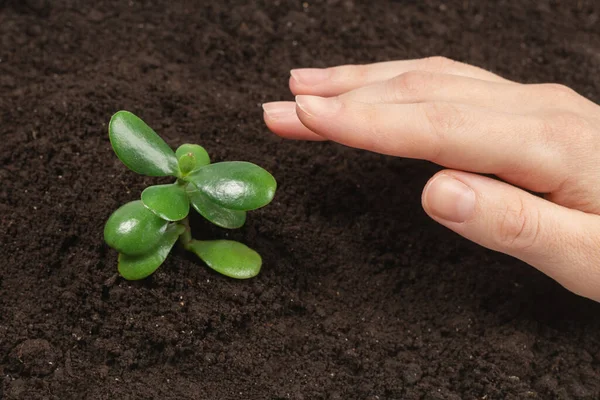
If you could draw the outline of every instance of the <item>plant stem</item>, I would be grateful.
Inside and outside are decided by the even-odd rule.
[[[189,245],[192,241],[191,230],[189,223],[189,219],[187,217],[177,223],[182,226],[184,230],[181,235],[180,234],[179,240],[183,246],[186,250],[189,250]]]

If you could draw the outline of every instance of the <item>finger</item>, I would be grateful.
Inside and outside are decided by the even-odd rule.
[[[442,57],[431,57],[422,59],[383,62],[364,65],[346,65],[328,68],[305,68],[292,70],[289,83],[291,91],[296,95],[303,94],[308,94],[328,97],[341,94],[359,87],[387,80],[404,73],[417,70],[438,73],[450,74],[497,82],[509,83],[510,81],[478,67],[455,61]]]
[[[556,191],[564,179],[566,169],[562,163],[558,146],[542,136],[547,123],[537,117],[508,114],[466,105],[447,103],[387,104],[369,104],[343,101],[339,98],[325,98],[313,96],[296,96],[297,111],[300,121],[311,131],[325,138],[353,147],[390,155],[428,160],[450,168],[509,176],[517,181],[524,175],[528,181],[512,183],[528,185],[528,189],[545,193]]]
[[[600,216],[585,213],[562,207],[507,184],[493,179],[465,172],[446,170],[435,175],[425,187],[422,200],[424,209],[433,219],[468,239],[488,248],[513,256],[537,268],[577,294],[600,301]]]
[[[265,123],[272,132],[282,137],[289,139],[302,140],[323,141],[327,140],[311,131],[302,124],[298,118],[296,111],[296,106],[295,102],[272,102],[263,104],[264,115],[263,116]]]
[[[481,107],[485,107],[504,112],[524,114],[557,107],[574,112],[578,112],[590,107],[590,102],[572,90],[562,85],[554,84],[519,85],[502,82],[491,81],[462,76],[421,71],[409,71],[388,80],[360,87],[340,95],[343,100],[368,103],[389,103],[400,104],[424,102],[448,102],[475,105]]]

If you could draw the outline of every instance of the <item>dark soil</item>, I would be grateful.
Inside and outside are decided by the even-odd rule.
[[[438,167],[424,162],[380,156],[335,145],[285,141],[269,133],[262,122],[261,102],[291,98],[287,86],[289,68],[409,58],[440,54],[486,67],[513,79],[531,82],[555,81],[569,85],[592,100],[600,102],[600,7],[596,1],[479,2],[475,1],[255,1],[157,1],[2,0],[0,4],[0,244],[0,399],[595,399],[600,398],[600,305],[577,297],[525,264],[476,246],[430,221],[420,207],[421,188]],[[139,114],[174,147],[185,142],[204,144],[215,160],[249,160],[270,169],[281,185],[273,204],[252,214],[245,228],[229,234],[258,250],[264,257],[263,273],[251,281],[236,281],[220,276],[178,249],[152,278],[134,284],[115,277],[117,255],[102,242],[104,220],[121,204],[138,197],[144,186],[164,180],[137,176],[119,162],[110,148],[105,125],[119,108]],[[197,219],[193,221],[197,236],[223,237],[228,234]]]

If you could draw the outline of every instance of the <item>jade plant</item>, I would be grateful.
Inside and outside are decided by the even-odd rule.
[[[276,181],[270,173],[255,164],[239,161],[211,163],[205,148],[195,144],[182,144],[175,152],[142,120],[128,111],[119,111],[111,118],[108,131],[111,145],[118,158],[130,169],[139,174],[156,177],[173,176],[176,180],[172,183],[147,187],[141,194],[141,199],[129,202],[119,208],[109,217],[104,229],[104,237],[107,244],[118,251],[118,271],[126,280],[138,280],[148,277],[162,264],[177,241],[186,249],[196,254],[209,267],[222,274],[233,278],[244,279],[257,276],[263,261],[257,252],[239,242],[228,240],[196,240],[192,238],[188,217],[191,207],[213,224],[226,229],[235,229],[244,226],[247,211],[258,209],[268,204],[273,198],[276,188]]]

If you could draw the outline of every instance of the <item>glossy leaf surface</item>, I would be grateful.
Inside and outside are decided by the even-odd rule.
[[[178,221],[186,217],[189,212],[189,201],[184,187],[176,183],[172,184],[158,185],[148,187],[142,192],[141,199],[145,206],[162,219],[170,221]]]
[[[140,200],[136,200],[128,203],[122,206],[113,213],[106,222],[104,230],[104,237],[107,244],[122,253],[133,255],[137,255],[145,253],[151,250],[159,241],[163,236],[166,230],[168,222],[162,219],[146,208]]]
[[[109,125],[109,136],[112,147],[119,159],[130,169],[137,173],[152,176],[177,176],[179,171],[175,154],[163,139],[158,136],[145,122],[133,114],[127,111],[118,111],[111,119]]]
[[[252,210],[265,206],[273,199],[277,185],[273,176],[261,167],[248,162],[222,162],[205,166],[190,174],[186,179],[194,183],[196,187],[212,201],[223,207],[233,210],[241,210],[245,211]]]
[[[192,154],[195,159],[195,165],[194,169],[197,169],[203,166],[210,164],[210,158],[206,150],[201,146],[194,144],[182,144],[176,151],[176,156],[178,160],[182,157],[187,154]]]
[[[188,245],[188,249],[192,251],[206,263],[209,267],[222,274],[232,278],[241,279],[246,279],[254,277],[261,271],[262,260],[259,254],[242,243],[226,240],[204,241],[194,240]]]
[[[158,267],[164,262],[173,246],[184,229],[182,226],[171,224],[167,229],[164,235],[153,250],[146,254],[134,256],[123,254],[119,254],[118,263],[118,269],[121,276],[128,280],[138,280],[143,279],[155,272]]]
[[[182,156],[178,158],[178,163],[182,176],[184,176],[188,174],[192,171],[196,169],[196,160],[195,156],[191,153],[187,153]]]
[[[232,229],[237,229],[244,225],[246,218],[246,211],[232,210],[224,208],[213,202],[205,195],[196,188],[193,184],[189,184],[187,192],[191,203],[198,213],[214,224],[223,228]]]

